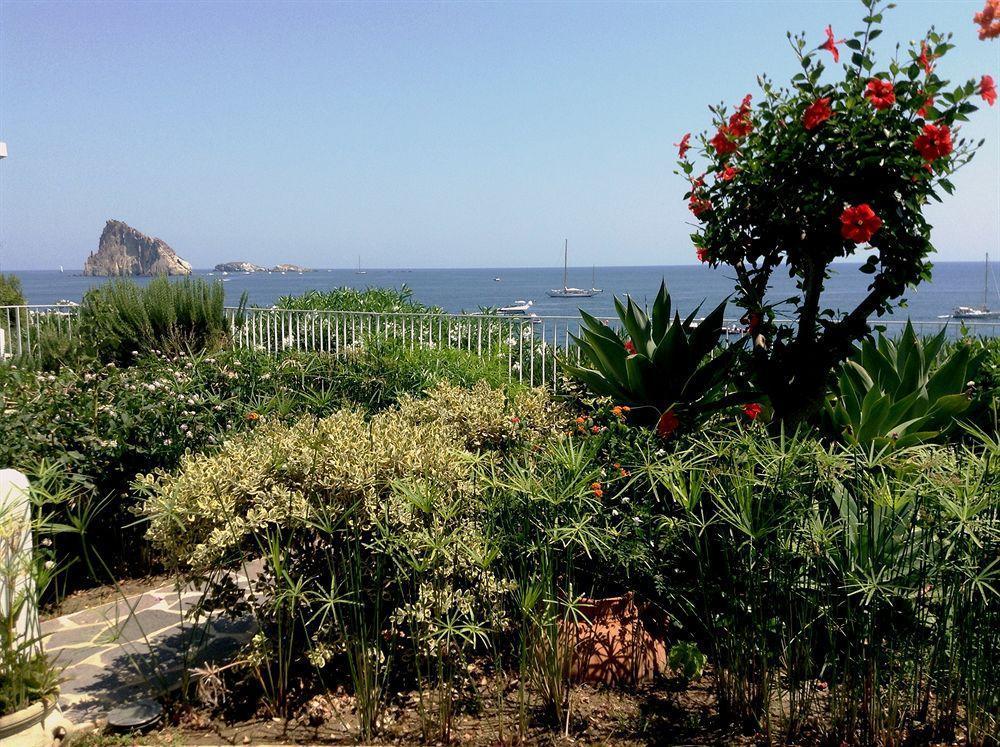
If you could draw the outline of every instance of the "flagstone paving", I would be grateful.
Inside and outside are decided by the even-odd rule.
[[[252,633],[252,621],[243,620],[195,618],[191,611],[203,592],[190,586],[181,589],[168,585],[43,622],[42,627],[46,650],[63,669],[59,700],[64,714],[76,723],[99,720],[112,708],[139,698],[159,696],[179,685],[185,668],[226,660]],[[246,586],[246,576],[240,576],[236,583]]]

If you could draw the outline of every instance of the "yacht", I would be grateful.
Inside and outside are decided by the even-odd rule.
[[[572,298],[591,297],[595,294],[594,290],[590,290],[570,287],[568,285],[568,239],[566,239],[564,245],[564,284],[562,288],[558,289],[550,289],[547,296],[558,298]]]
[[[534,302],[520,299],[507,306],[500,307],[496,310],[501,314],[525,314],[530,309]]]
[[[359,254],[358,260],[358,264],[357,269],[355,272],[356,275],[363,275],[367,274],[367,271],[363,270],[361,264],[361,258]]]
[[[981,319],[993,319],[1000,318],[1000,311],[992,311],[987,304],[989,291],[989,256],[987,252],[985,259],[984,284],[984,292],[983,303],[980,307],[964,306],[957,306],[952,312],[951,317],[957,319],[966,319],[970,320]]]

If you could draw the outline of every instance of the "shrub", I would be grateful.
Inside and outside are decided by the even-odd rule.
[[[190,572],[219,579],[219,572],[260,556],[268,560],[263,580],[252,590],[236,594],[220,583],[227,610],[251,609],[262,626],[262,638],[247,662],[258,670],[273,671],[285,660],[297,672],[315,670],[321,677],[328,663],[345,656],[360,702],[367,703],[362,732],[370,736],[377,719],[379,693],[393,663],[407,659],[415,664],[407,674],[433,690],[442,715],[428,730],[448,734],[450,701],[463,657],[506,624],[504,599],[509,587],[493,570],[496,553],[483,529],[484,516],[473,486],[476,452],[465,448],[481,426],[459,428],[460,421],[444,415],[441,404],[456,401],[457,391],[445,385],[429,393],[426,406],[412,399],[368,417],[358,410],[340,410],[323,419],[304,418],[291,426],[265,420],[209,455],[185,455],[176,474],[159,469],[138,481],[146,497],[141,511],[149,521],[148,538],[174,564]],[[469,395],[475,407],[531,422],[532,413],[515,409],[502,392],[478,387]],[[512,446],[505,437],[482,439],[484,444]],[[294,640],[281,633],[290,626],[299,631]],[[489,433],[497,420],[486,420]]]
[[[226,339],[229,328],[224,309],[224,286],[220,283],[211,283],[199,278],[185,278],[178,281],[159,276],[143,287],[131,280],[116,280],[89,290],[85,295],[80,310],[79,334],[92,345],[98,357],[105,362],[130,363],[140,356],[152,351],[160,351],[170,354],[209,351],[219,348]]]
[[[429,306],[415,300],[412,291],[405,283],[399,289],[392,288],[370,287],[362,291],[345,286],[327,291],[311,290],[297,296],[288,295],[279,297],[276,306],[283,309],[329,311],[393,313],[442,313],[442,308]]]
[[[0,306],[16,306],[25,305],[26,301],[23,293],[20,278],[13,274],[9,274],[0,273]]]
[[[761,75],[762,102],[752,107],[750,94],[734,112],[712,107],[717,132],[699,139],[706,166],[702,175],[687,155],[689,135],[680,142],[680,170],[691,182],[685,198],[701,225],[691,237],[703,262],[729,265],[737,276],[736,304],[746,309],[756,340],[753,371],[757,385],[769,395],[780,417],[797,422],[821,409],[830,373],[851,353],[852,343],[868,334],[868,318],[889,312],[906,289],[930,278],[931,228],[924,216],[924,206],[941,192],[952,193],[951,175],[971,159],[978,146],[961,138],[952,141],[952,129],[976,110],[974,79],[953,86],[939,75],[940,61],[953,47],[949,37],[933,30],[885,67],[877,68],[873,42],[882,32],[883,11],[892,7],[875,0],[864,0],[863,29],[838,42],[827,27],[828,41],[816,47],[803,36],[788,36],[802,69],[784,87]],[[823,293],[833,260],[868,251],[860,272],[872,276],[863,300],[845,314],[824,307]],[[766,296],[774,272],[786,272],[796,280],[797,293],[789,300],[798,327],[775,324],[775,303]],[[841,44],[847,58],[834,79],[824,75],[829,54],[838,63]]]

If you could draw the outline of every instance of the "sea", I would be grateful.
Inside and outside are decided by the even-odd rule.
[[[598,317],[614,316],[613,298],[628,294],[640,304],[651,303],[662,281],[666,282],[675,308],[685,315],[700,305],[705,312],[734,293],[733,271],[701,265],[570,268],[568,285],[585,288],[598,287],[603,291],[589,298],[551,298],[546,291],[563,285],[563,268],[367,269],[363,274],[347,269],[322,269],[299,273],[224,274],[210,270],[198,270],[193,274],[224,284],[227,304],[235,305],[245,291],[251,305],[270,307],[282,296],[299,294],[310,289],[324,290],[344,286],[360,289],[371,287],[410,287],[416,300],[456,313],[475,312],[483,308],[505,306],[520,300],[532,301],[531,311],[541,317],[576,316],[581,308]],[[978,306],[983,303],[987,268],[982,262],[939,262],[934,265],[932,281],[906,294],[907,306],[896,311],[891,319],[940,323],[957,305]],[[29,304],[52,304],[63,300],[79,302],[86,290],[106,280],[68,271],[13,271],[20,279]],[[859,272],[857,265],[836,264],[824,295],[824,305],[837,311],[849,311],[865,294],[870,277]],[[786,276],[775,275],[769,297],[777,302],[794,294],[794,283]],[[986,304],[1000,310],[996,273],[990,269]],[[726,316],[737,318],[741,312],[733,306]],[[136,278],[139,283],[148,282],[148,278]]]

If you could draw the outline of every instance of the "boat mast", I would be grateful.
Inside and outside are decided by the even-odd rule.
[[[568,237],[564,242],[564,289],[568,288],[568,276],[567,274],[568,270]]]
[[[989,270],[989,255],[987,251],[985,256],[984,289],[984,297],[983,308],[985,311],[988,307],[988,292]]]

